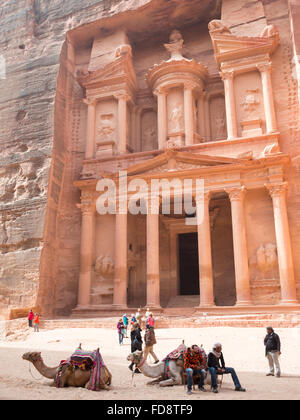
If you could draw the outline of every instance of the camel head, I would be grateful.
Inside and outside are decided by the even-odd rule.
[[[127,360],[132,362],[137,365],[142,361],[143,357],[143,351],[136,350],[135,352],[128,355]]]
[[[43,360],[42,359],[41,356],[41,352],[28,352],[23,354],[22,359],[27,360],[32,363]]]

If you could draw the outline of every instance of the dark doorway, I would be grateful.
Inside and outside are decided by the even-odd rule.
[[[197,233],[190,233],[186,234],[178,234],[179,250],[179,263],[180,285],[180,295],[199,295],[199,274],[198,251],[198,238]]]

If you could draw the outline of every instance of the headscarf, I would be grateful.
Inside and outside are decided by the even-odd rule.
[[[222,347],[222,344],[220,343],[215,343],[213,347],[212,352],[215,356],[216,357],[219,359],[220,358],[222,353],[220,352],[218,352],[217,353],[216,348],[221,347]]]

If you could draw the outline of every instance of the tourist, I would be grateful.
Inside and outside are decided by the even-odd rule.
[[[208,368],[211,375],[212,384],[213,392],[218,393],[217,375],[231,374],[235,387],[235,391],[244,392],[247,390],[242,387],[240,383],[236,373],[234,369],[225,367],[225,363],[222,351],[222,346],[220,343],[216,343],[208,356]]]
[[[155,320],[152,313],[149,313],[149,315],[147,319],[146,320],[146,328],[150,326],[154,328],[155,322]]]
[[[124,333],[125,338],[128,338],[127,334],[128,330],[128,321],[129,323],[128,319],[127,314],[124,314],[123,317]]]
[[[268,358],[269,366],[270,370],[267,376],[274,376],[274,366],[275,364],[276,372],[276,377],[280,378],[281,374],[281,370],[279,362],[279,357],[281,354],[281,344],[279,336],[275,333],[272,327],[268,327],[267,330],[267,334],[264,340],[265,349],[266,357]]]
[[[121,345],[123,344],[123,340],[124,336],[123,333],[124,327],[123,320],[124,319],[120,318],[118,324],[117,323],[117,328],[119,339],[119,344]]]
[[[204,382],[206,374],[206,363],[202,356],[199,347],[196,345],[191,346],[193,347],[187,349],[184,355],[184,370],[187,375],[187,393],[189,396],[192,392],[193,376],[200,376],[200,380],[198,384],[199,390],[206,392],[204,386]]]
[[[147,361],[148,354],[149,355],[150,353],[154,360],[155,365],[156,364],[160,361],[159,360],[154,352],[153,347],[156,343],[156,339],[154,329],[152,326],[147,326],[146,329],[144,337],[145,346],[144,351],[144,356]]]
[[[133,353],[138,350],[141,351],[142,351],[142,342],[143,344],[141,333],[142,330],[141,330],[140,326],[137,322],[133,324],[131,328],[131,352]],[[129,365],[129,368],[132,372],[134,364],[133,362]],[[137,367],[135,370],[135,373],[141,373],[139,369]]]
[[[36,313],[34,319],[34,332],[39,332],[39,315],[40,314]]]
[[[30,327],[34,326],[32,324],[32,322],[34,318],[34,314],[32,310],[31,309],[28,315],[28,323],[29,327]]]
[[[142,318],[141,309],[140,307],[136,313],[135,318],[136,318],[136,322],[138,322],[141,326]]]
[[[137,322],[136,318],[134,314],[131,314],[131,326],[132,326]]]

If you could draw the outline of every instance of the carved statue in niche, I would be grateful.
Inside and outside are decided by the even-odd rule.
[[[157,113],[154,111],[149,109],[144,112],[143,112],[141,120],[142,136],[142,151],[148,151],[152,150],[157,149],[158,146],[157,141]]]
[[[97,131],[99,139],[99,140],[104,141],[108,141],[115,140],[114,137],[115,132],[116,128],[114,120],[114,116],[111,112],[110,114],[104,114],[100,115],[100,123]]]
[[[224,139],[226,136],[226,117],[225,110],[223,109],[219,109],[219,112],[217,113],[215,121],[216,125],[216,139]]]
[[[99,275],[100,275],[106,279],[111,278],[114,273],[114,262],[111,257],[106,255],[99,256],[96,260],[95,267],[95,273]]]
[[[211,134],[214,139],[217,140],[225,139],[227,134],[226,123],[225,101],[223,96],[217,96],[212,98],[210,104],[211,126]]]
[[[184,125],[183,108],[181,104],[177,103],[174,107],[170,115],[169,119],[170,127],[170,131],[173,133],[178,133],[184,130]]]

